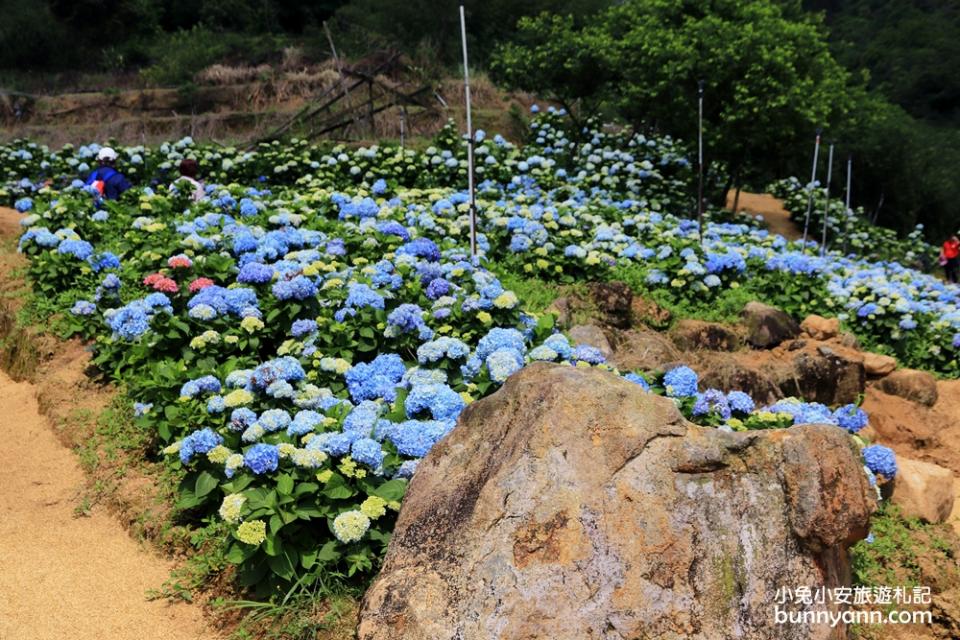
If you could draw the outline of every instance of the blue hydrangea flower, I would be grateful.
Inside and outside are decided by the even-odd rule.
[[[207,404],[206,411],[211,414],[221,414],[225,409],[225,402],[223,397],[219,395],[216,395],[209,398]]]
[[[298,320],[294,322],[291,328],[291,335],[297,338],[299,338],[317,331],[317,325],[316,321],[308,319]]]
[[[350,395],[355,402],[383,398],[391,403],[396,397],[396,387],[400,382],[406,369],[400,356],[393,354],[382,354],[369,363],[360,363],[354,366],[344,375]]]
[[[395,478],[410,479],[413,477],[419,463],[419,460],[406,460],[399,467],[394,476]]]
[[[96,305],[90,301],[84,300],[77,300],[69,311],[74,315],[85,316],[93,314],[96,310]]]
[[[698,416],[706,415],[712,412],[716,413],[725,420],[731,418],[731,410],[726,396],[722,391],[715,389],[709,389],[702,393],[696,393],[696,398],[692,410],[693,415]]]
[[[697,374],[693,370],[686,366],[679,366],[667,372],[664,377],[663,383],[668,396],[680,398],[683,397],[693,397],[697,394],[699,380]]]
[[[426,324],[423,319],[424,312],[417,304],[404,303],[395,309],[388,315],[387,320],[388,326],[384,333],[388,337],[395,337],[400,334],[416,332],[421,339],[428,339],[433,337],[434,333]]]
[[[866,466],[874,473],[883,477],[888,480],[895,478],[898,469],[895,454],[891,449],[882,445],[875,444],[863,448],[861,452]]]
[[[637,384],[645,391],[650,391],[650,386],[646,379],[640,375],[635,373],[626,373],[623,377],[628,380]]]
[[[573,351],[568,339],[562,333],[555,333],[549,337],[544,341],[543,345],[555,351],[561,358],[566,359],[571,357]]]
[[[436,244],[430,240],[425,238],[417,238],[400,246],[395,253],[398,255],[408,255],[421,258],[431,262],[435,262],[439,261],[441,256],[440,251]]]
[[[135,402],[133,406],[134,413],[134,417],[141,417],[149,413],[153,406],[153,403],[147,403]]]
[[[261,443],[251,446],[244,454],[244,464],[248,468],[255,474],[260,475],[274,471],[278,468],[279,460],[279,453],[277,447],[270,444]]]
[[[124,340],[132,341],[138,338],[148,331],[150,327],[149,322],[149,316],[143,307],[136,305],[127,305],[119,309],[107,319],[108,325],[118,337]]]
[[[602,364],[606,359],[598,348],[588,345],[581,344],[576,346],[573,350],[570,359],[575,362],[585,362],[592,365]]]
[[[373,469],[379,468],[383,461],[385,455],[379,442],[367,437],[356,440],[351,447],[351,455],[354,460]]]
[[[189,381],[183,385],[180,390],[180,398],[193,398],[203,393],[219,393],[221,390],[221,385],[218,379],[211,375],[207,375]]]
[[[317,449],[326,453],[331,456],[343,456],[349,453],[353,442],[357,440],[362,436],[353,432],[343,432],[341,433],[323,433],[319,434],[309,441],[306,447],[308,449]]]
[[[448,281],[443,278],[434,278],[428,285],[425,292],[427,297],[431,300],[436,300],[446,295],[452,291],[453,285]]]
[[[444,336],[422,344],[417,350],[418,363],[422,364],[433,363],[441,360],[445,358],[452,360],[457,360],[466,359],[470,354],[470,349],[468,345],[460,340],[453,338]]]
[[[503,349],[511,350],[517,353],[522,357],[526,352],[526,346],[524,336],[520,331],[510,328],[493,328],[483,337],[478,342],[475,355],[481,360],[485,360],[494,352]],[[554,349],[559,353],[560,349]]]
[[[323,422],[324,416],[312,410],[302,410],[297,413],[289,424],[286,432],[288,436],[293,437],[302,436],[315,430],[317,426]]]
[[[727,401],[732,411],[745,415],[753,412],[755,408],[755,404],[751,396],[741,391],[734,390],[729,392],[727,395]]]
[[[228,427],[233,431],[243,431],[257,421],[258,416],[253,410],[244,407],[235,409],[232,411]]]
[[[426,384],[413,387],[405,400],[405,410],[408,417],[416,417],[423,412],[429,412],[433,420],[455,420],[466,406],[465,401],[458,393],[445,384]]]
[[[272,291],[275,297],[279,300],[304,300],[315,296],[317,291],[316,286],[311,279],[301,275],[299,275],[289,280],[279,280],[273,284]]]
[[[296,382],[304,379],[306,375],[300,362],[291,356],[283,356],[259,365],[250,376],[250,384],[254,389],[265,390],[275,381],[282,380],[289,382]]]
[[[410,235],[407,229],[403,225],[395,221],[392,220],[379,223],[376,227],[377,231],[385,235],[391,235],[399,237],[405,241],[409,240]]]
[[[271,267],[258,262],[249,262],[241,267],[239,274],[237,276],[237,282],[245,283],[258,284],[268,283],[273,279],[274,269]]]
[[[182,440],[179,453],[180,459],[183,464],[189,463],[194,454],[203,454],[208,452],[223,442],[223,438],[218,434],[209,428],[206,428],[192,433]]]
[[[275,432],[286,428],[291,422],[291,418],[288,412],[282,409],[270,409],[263,412],[258,419],[258,423],[264,428],[266,432]]]
[[[376,402],[369,400],[365,400],[351,410],[344,420],[343,427],[344,431],[358,434],[358,436],[367,436],[372,432],[377,422],[382,411],[382,405]]]
[[[862,409],[853,404],[849,404],[835,410],[833,416],[841,427],[852,433],[856,433],[865,427],[868,422],[868,416]]]
[[[59,254],[70,255],[81,260],[87,260],[93,253],[93,246],[88,242],[81,240],[74,240],[68,239],[60,242],[57,250]]]
[[[390,431],[387,437],[395,446],[400,454],[409,457],[419,458],[425,456],[436,442],[446,435],[454,426],[456,422],[450,421],[422,420],[408,420],[397,424]]]
[[[487,366],[490,378],[492,380],[499,383],[505,382],[508,377],[523,368],[524,364],[524,357],[517,351],[510,348],[500,348],[492,353],[487,357],[485,362]]]

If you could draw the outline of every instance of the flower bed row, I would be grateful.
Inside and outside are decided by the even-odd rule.
[[[517,295],[503,287],[494,270],[565,282],[604,278],[623,267],[639,270],[646,285],[704,299],[750,279],[856,316],[870,297],[902,284],[912,314],[941,318],[943,336],[958,331],[944,310],[952,291],[898,267],[807,257],[781,239],[747,225],[709,224],[701,248],[695,223],[670,215],[670,180],[646,167],[684,165],[671,155],[674,143],[593,131],[577,144],[559,123],[559,113],[535,121],[532,146],[509,152],[519,159],[507,179],[482,181],[479,195],[481,260],[468,256],[467,194],[445,187],[410,187],[377,175],[372,163],[348,187],[327,175],[304,174],[288,187],[208,186],[208,197],[196,203],[163,188],[137,188],[122,201],[102,203],[78,186],[43,187],[29,200],[21,243],[37,293],[64,314],[63,329],[94,340],[97,366],[125,384],[136,403],[137,421],[183,474],[179,507],[199,523],[216,522],[223,529],[226,558],[239,566],[241,582],[268,591],[298,580],[315,581],[332,572],[367,575],[378,567],[404,491],[419,459],[453,427],[460,412],[532,360],[608,368],[596,348],[571,343],[553,329],[552,317],[527,314]],[[622,372],[636,384],[674,398],[691,420],[730,430],[783,427],[795,423],[828,422],[856,433],[867,421],[854,406],[833,409],[796,400],[758,409],[747,395],[699,389],[694,372],[682,366],[667,372]],[[887,479],[896,472],[888,449],[865,448],[867,465]],[[563,157],[565,168],[548,164],[546,148]],[[448,170],[432,160],[419,165],[424,172]]]

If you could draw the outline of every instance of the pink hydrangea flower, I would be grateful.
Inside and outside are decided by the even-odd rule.
[[[190,268],[193,264],[191,259],[187,256],[183,254],[178,254],[168,259],[168,266],[172,268]]]
[[[188,287],[190,292],[196,292],[207,287],[212,286],[216,283],[212,280],[204,277],[199,277],[194,280],[190,283]]]
[[[154,273],[144,278],[144,284],[154,289],[154,290],[166,293],[175,293],[179,291],[179,286],[174,280],[159,273]]]

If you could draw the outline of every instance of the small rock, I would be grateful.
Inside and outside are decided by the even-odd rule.
[[[727,392],[734,390],[742,391],[751,396],[758,405],[772,404],[783,397],[782,392],[771,378],[739,354],[703,351],[695,354],[688,364],[698,374],[702,388],[715,388]]]
[[[838,341],[842,346],[853,349],[860,349],[860,344],[858,338],[853,333],[849,332],[841,332],[838,338]]]
[[[862,407],[869,417],[869,425],[864,435],[899,450],[903,449],[914,452],[932,450],[939,446],[939,434],[941,426],[931,411],[902,398],[884,393],[875,386],[870,386],[866,391]]]
[[[897,362],[895,358],[888,356],[865,351],[864,356],[864,368],[867,376],[874,377],[882,377],[888,375],[894,371],[897,366]]]
[[[662,307],[655,302],[644,298],[635,296],[632,301],[631,309],[632,313],[632,317],[635,324],[642,324],[657,329],[668,327],[672,319],[672,315],[670,311]]]
[[[837,336],[840,331],[840,321],[836,318],[827,318],[814,314],[810,314],[804,319],[800,326],[804,333],[813,338],[819,340],[826,340]]]
[[[552,313],[556,318],[556,326],[563,328],[570,326],[571,314],[572,312],[570,299],[566,297],[561,297],[556,299],[545,309],[545,313]]]
[[[722,324],[689,319],[683,319],[670,332],[670,336],[675,344],[681,349],[688,350],[734,351],[740,348],[742,344],[740,337],[734,330],[727,326]]]
[[[929,407],[935,405],[938,398],[936,379],[929,373],[911,369],[900,369],[883,378],[877,385],[883,391]]]
[[[898,470],[894,483],[891,501],[900,506],[901,512],[905,517],[915,517],[934,524],[946,521],[952,511],[954,503],[953,482],[953,473],[948,469],[929,463],[898,456],[897,460]]]
[[[604,332],[599,326],[593,325],[576,325],[567,332],[574,345],[588,345],[596,348],[608,359],[612,356],[613,350]]]
[[[747,304],[741,313],[747,330],[747,341],[753,346],[759,348],[771,348],[786,340],[797,337],[800,333],[800,327],[787,313],[775,308],[755,301]]]
[[[670,340],[662,334],[645,328],[638,328],[625,331],[618,331],[613,334],[613,339],[614,352],[610,362],[623,371],[646,370],[663,370],[668,364],[678,362],[683,359],[680,352]]]
[[[860,353],[846,349],[834,343],[829,347],[812,340],[806,340],[801,348],[791,348],[797,341],[772,351],[754,351],[753,355],[761,359],[760,370],[774,382],[785,396],[793,396],[830,405],[855,403],[865,388],[865,376]]]
[[[632,313],[633,293],[629,286],[622,282],[616,281],[595,283],[590,285],[590,296],[604,323],[610,326],[622,329],[628,329],[632,324]]]
[[[960,638],[960,586],[935,595],[932,599],[930,609],[933,616],[933,622],[940,632],[939,638]]]

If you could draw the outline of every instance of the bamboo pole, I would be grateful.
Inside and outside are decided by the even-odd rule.
[[[471,256],[475,261],[477,257],[477,237],[475,187],[474,180],[474,145],[471,110],[471,97],[469,79],[467,46],[464,7],[460,4],[460,19],[463,55],[464,81],[468,151],[468,187],[470,195],[470,244]]]

